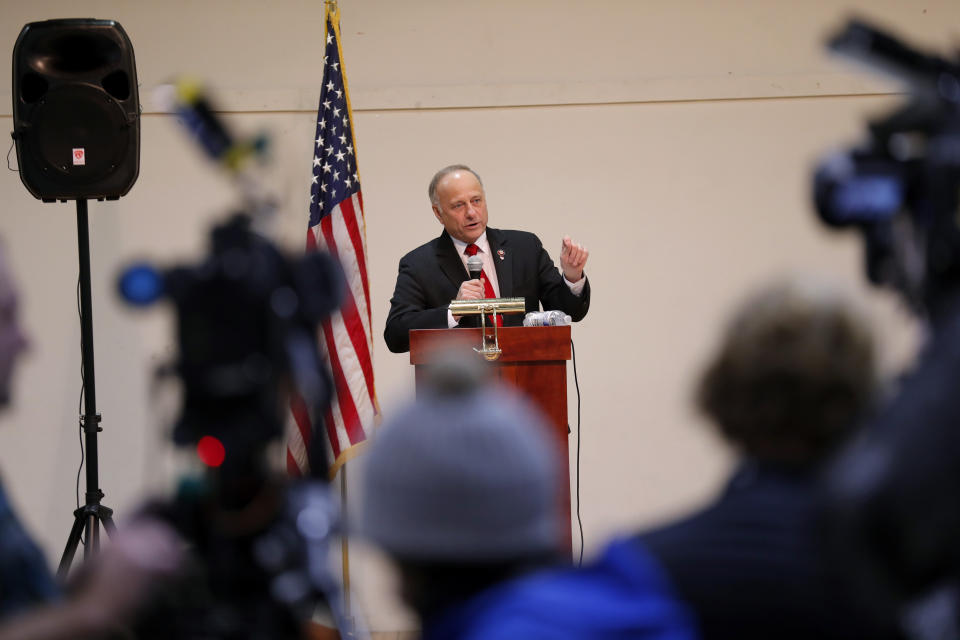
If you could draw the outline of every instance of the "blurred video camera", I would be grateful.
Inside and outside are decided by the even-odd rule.
[[[825,480],[826,515],[835,545],[833,559],[856,585],[853,591],[876,620],[892,618],[904,637],[926,640],[960,637],[960,467],[960,399],[955,390],[960,374],[960,106],[960,59],[952,61],[916,50],[880,30],[855,19],[828,42],[831,50],[858,60],[907,84],[907,98],[897,110],[869,123],[867,141],[851,150],[830,156],[815,170],[813,195],[819,216],[830,226],[859,228],[865,237],[867,273],[871,282],[895,288],[930,327],[929,340],[915,369],[899,381],[897,392],[878,412],[867,429],[830,467]]]
[[[339,263],[325,251],[290,257],[252,227],[268,213],[272,201],[256,185],[255,175],[243,175],[245,161],[264,145],[237,142],[195,82],[168,86],[171,108],[209,156],[218,162],[235,178],[245,208],[211,230],[208,254],[196,264],[161,268],[145,262],[125,268],[118,280],[119,293],[126,302],[141,308],[166,299],[175,309],[178,352],[173,371],[182,383],[182,408],[173,430],[174,443],[195,448],[204,473],[181,479],[175,497],[148,505],[140,517],[168,522],[188,544],[189,554],[176,580],[147,604],[133,628],[138,638],[308,638],[310,622],[319,611],[345,632],[348,628],[341,582],[330,568],[330,546],[340,527],[339,506],[329,486],[329,460],[323,435],[305,438],[310,477],[294,480],[274,468],[271,445],[282,438],[291,395],[314,416],[322,416],[332,397],[332,381],[317,342],[319,325],[340,307],[346,286]]]
[[[891,113],[869,122],[867,140],[854,148],[828,156],[814,172],[814,202],[822,221],[834,227],[855,226],[863,232],[866,248],[866,271],[872,283],[891,286],[900,292],[914,310],[922,314],[936,313],[944,294],[960,282],[960,225],[957,218],[960,181],[960,56],[955,62],[916,50],[895,37],[858,19],[851,21],[827,43],[833,52],[860,62],[903,83],[909,95],[904,103]]]
[[[317,348],[317,325],[339,307],[345,287],[339,264],[327,253],[315,252],[293,259],[282,254],[270,241],[252,231],[249,217],[239,213],[211,232],[209,255],[198,265],[159,269],[143,262],[127,269],[118,280],[122,297],[131,304],[143,307],[166,297],[176,308],[179,355],[176,370],[184,385],[183,410],[172,435],[178,445],[196,444],[204,437],[216,438],[226,449],[225,463],[242,465],[283,433],[283,393],[294,390],[310,409],[322,409],[330,401],[331,381]],[[317,453],[313,468],[314,476],[326,478],[326,458]]]

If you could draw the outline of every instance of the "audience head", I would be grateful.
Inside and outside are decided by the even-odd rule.
[[[28,347],[28,341],[19,319],[19,292],[12,272],[7,261],[6,249],[0,241],[0,407],[6,406],[10,403],[12,381],[15,367],[20,357]]]
[[[759,459],[805,464],[818,460],[855,428],[871,402],[877,379],[873,338],[867,320],[838,292],[823,285],[794,279],[773,284],[753,295],[735,312],[717,351],[703,373],[696,398],[702,411],[715,422],[725,437],[746,454]]]
[[[428,386],[414,402],[403,408],[381,429],[365,463],[365,503],[362,528],[373,540],[397,558],[433,561],[505,561],[530,555],[556,552],[560,543],[557,499],[559,492],[556,454],[543,416],[518,394],[485,381],[470,365],[448,361],[435,363]]]
[[[432,368],[428,382],[415,401],[396,412],[392,419],[381,428],[364,463],[364,499],[361,528],[365,535],[398,561],[405,599],[423,616],[532,567],[554,562],[559,555],[563,528],[559,507],[559,462],[544,418],[531,404],[512,391],[485,381],[475,353],[457,360],[441,358]]]

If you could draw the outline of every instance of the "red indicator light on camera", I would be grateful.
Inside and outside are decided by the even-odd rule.
[[[201,461],[206,465],[212,467],[219,467],[224,462],[225,456],[225,449],[223,445],[217,438],[210,436],[203,436],[197,444],[197,454]]]

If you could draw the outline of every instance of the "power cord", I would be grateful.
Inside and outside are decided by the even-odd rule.
[[[80,478],[85,462],[85,453],[83,435],[83,425],[81,420],[78,424],[78,435],[79,439],[81,456],[76,478],[75,492],[77,509],[81,508],[79,496],[80,490]],[[78,403],[77,416],[82,415],[82,411],[85,386],[85,372],[83,366],[83,360],[81,357],[81,386]],[[77,290],[77,308],[81,326],[83,326],[83,320],[81,303],[80,298],[80,277],[78,273]],[[81,535],[81,543],[85,544],[82,533]],[[83,349],[81,340],[81,351]]]
[[[18,168],[16,169],[11,166],[10,157],[13,150],[15,146],[15,140],[12,142],[7,154],[7,166],[9,171],[15,172],[19,172]]]
[[[581,438],[581,398],[577,373],[575,349],[573,342],[571,338],[571,346],[573,369],[575,385],[577,396],[577,435],[576,458],[576,480],[575,484],[576,502],[576,512],[580,538],[580,542],[578,566],[582,566],[584,547],[584,533],[580,507],[580,460]]]

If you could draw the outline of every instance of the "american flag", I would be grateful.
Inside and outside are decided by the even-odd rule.
[[[322,61],[323,74],[314,144],[307,251],[326,250],[339,260],[345,273],[348,287],[344,303],[339,311],[321,325],[318,337],[321,351],[328,359],[335,387],[334,400],[323,416],[311,416],[301,400],[294,398],[291,407],[296,426],[288,436],[287,467],[290,475],[301,476],[307,472],[307,445],[314,426],[328,437],[332,456],[331,475],[335,474],[357,445],[365,441],[380,413],[375,392],[372,358],[373,343],[371,327],[370,292],[366,263],[365,221],[353,130],[353,122],[340,46],[339,9],[327,3],[325,19],[325,49]]]

